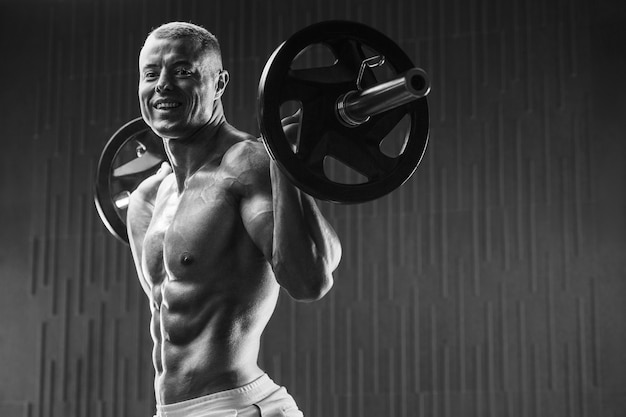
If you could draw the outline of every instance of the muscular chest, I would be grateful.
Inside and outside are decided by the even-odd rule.
[[[199,271],[206,271],[218,264],[220,257],[224,257],[224,252],[230,245],[239,223],[238,206],[233,190],[225,184],[217,182],[200,187],[192,185],[181,194],[172,193],[157,201],[151,222],[144,239],[143,266],[145,274],[153,284],[157,284],[165,279],[186,280],[199,278]]]

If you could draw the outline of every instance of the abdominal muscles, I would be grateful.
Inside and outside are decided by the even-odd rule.
[[[157,399],[165,402],[178,401],[238,386],[253,369],[257,369],[257,362],[261,333],[272,315],[278,295],[278,287],[267,265],[265,271],[248,271],[250,276],[263,279],[254,283],[246,282],[246,277],[235,273],[230,276],[220,276],[213,280],[193,281],[168,279],[153,287],[154,304],[151,333],[154,341],[153,359],[156,373],[155,387],[157,391]]]

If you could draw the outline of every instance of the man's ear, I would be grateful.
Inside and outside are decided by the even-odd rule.
[[[220,98],[224,92],[229,80],[229,75],[228,71],[225,70],[221,70],[218,75],[218,77],[216,83],[216,93],[215,98],[216,100]]]

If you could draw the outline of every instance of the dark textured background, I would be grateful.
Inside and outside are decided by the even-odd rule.
[[[276,381],[289,387],[307,416],[475,417],[626,417],[626,265],[624,140],[626,14],[622,0],[456,0],[178,1],[33,0],[0,2],[0,136],[2,140],[0,188],[0,417],[151,416],[154,408],[147,304],[135,278],[127,248],[111,237],[100,223],[92,201],[92,183],[99,153],[113,131],[138,114],[136,55],[149,28],[170,20],[190,20],[208,27],[220,38],[231,81],[224,100],[228,119],[240,128],[257,134],[256,91],[262,66],[278,43],[309,23],[334,18],[362,21],[392,37],[431,77],[431,143],[416,175],[398,191],[376,202],[355,206],[321,205],[343,240],[344,255],[332,293],[317,304],[303,305],[282,297],[263,342],[262,364]]]

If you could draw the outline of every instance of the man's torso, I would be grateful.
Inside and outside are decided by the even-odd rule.
[[[242,385],[263,374],[256,365],[261,333],[273,312],[278,294],[278,288],[269,264],[262,253],[249,236],[243,224],[240,209],[245,193],[238,179],[241,168],[220,159],[206,164],[190,177],[182,193],[178,193],[173,174],[166,178],[159,189],[151,221],[145,235],[143,246],[142,269],[149,288],[152,314],[151,331],[154,342],[153,358],[156,372],[155,388],[158,400],[167,403],[179,401]],[[229,152],[237,152],[236,148],[259,147],[259,143],[237,142]]]

